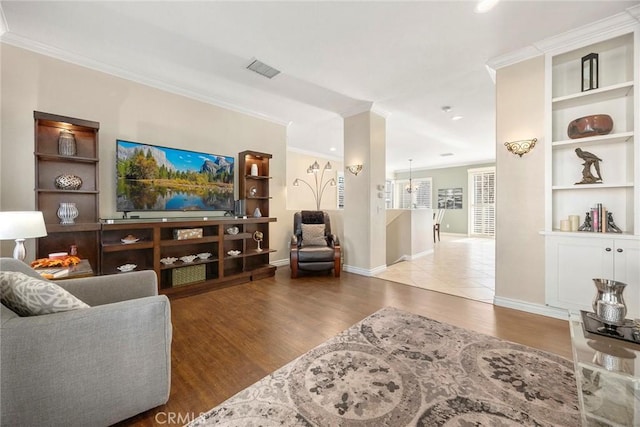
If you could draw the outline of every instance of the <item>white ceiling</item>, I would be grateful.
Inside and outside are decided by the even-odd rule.
[[[504,0],[486,14],[474,13],[475,1],[336,1],[305,1],[105,2],[1,1],[3,41],[209,102],[289,124],[289,147],[336,158],[343,157],[342,116],[372,108],[387,117],[387,171],[406,170],[412,157],[414,169],[491,161],[495,159],[494,85],[486,66],[489,60],[530,46],[535,42],[619,13],[639,1],[528,1]],[[245,69],[254,57],[280,70],[281,74],[270,80]],[[453,110],[444,114],[441,107],[449,104]],[[463,115],[463,120],[451,121],[452,115]]]

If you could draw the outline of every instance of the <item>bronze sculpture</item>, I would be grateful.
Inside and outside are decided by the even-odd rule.
[[[602,183],[602,178],[601,176],[599,163],[603,160],[592,153],[584,151],[580,148],[576,148],[575,151],[577,156],[583,160],[584,160],[583,166],[584,166],[582,173],[583,177],[582,181],[575,183],[578,184],[589,184]],[[591,166],[593,165],[597,174],[597,177],[591,173]]]

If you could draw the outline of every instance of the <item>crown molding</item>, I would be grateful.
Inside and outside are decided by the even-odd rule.
[[[640,18],[640,5],[631,7],[620,13],[604,19],[582,26],[552,37],[547,38],[516,51],[490,59],[486,64],[489,69],[495,70],[548,53],[558,53],[562,51],[572,50],[576,46],[582,46],[590,44],[604,38],[609,38],[629,32],[638,25]]]
[[[344,118],[345,118],[357,115],[366,112],[372,111],[373,102],[369,101],[360,101],[353,106],[347,109],[337,113]]]
[[[256,111],[241,107],[231,102],[204,95],[160,80],[147,77],[84,56],[68,52],[61,49],[7,32],[2,35],[2,19],[0,19],[0,42],[80,66],[127,80],[177,95],[181,96],[260,119],[287,127],[290,122]]]
[[[495,74],[495,70],[542,55],[544,53],[534,46],[528,46],[521,49],[490,59],[486,64]]]

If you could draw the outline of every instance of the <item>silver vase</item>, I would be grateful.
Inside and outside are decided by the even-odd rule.
[[[605,279],[598,279],[594,278],[593,281],[597,289],[597,292],[592,303],[592,307],[596,315],[603,323],[608,324],[616,325],[624,322],[627,311],[627,308],[622,294],[626,284],[621,282]]]
[[[57,215],[60,220],[60,224],[65,225],[73,224],[75,223],[74,219],[78,217],[79,213],[75,203],[67,202],[61,202],[57,211]]]

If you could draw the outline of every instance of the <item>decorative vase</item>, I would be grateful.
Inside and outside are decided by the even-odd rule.
[[[75,135],[71,132],[67,130],[61,130],[58,141],[58,154],[66,156],[76,156],[76,144]]]
[[[575,139],[607,134],[611,132],[613,128],[613,121],[610,115],[603,114],[597,114],[583,117],[576,119],[569,123],[567,133],[570,139]]]
[[[257,206],[254,211],[253,216],[256,218],[262,217],[262,214],[259,208]]]
[[[595,279],[594,277],[593,281],[597,289],[596,295],[592,303],[592,307],[597,317],[604,323],[614,325],[623,323],[627,312],[627,308],[622,294],[626,284],[621,282],[605,279]]]
[[[252,176],[258,176],[258,165],[254,163],[254,164],[251,165],[251,169],[250,174]]]
[[[74,224],[75,223],[74,219],[78,217],[79,213],[75,203],[65,202],[61,202],[57,211],[57,216],[61,219],[60,223],[64,225]]]
[[[82,184],[82,179],[77,176],[68,174],[64,174],[56,177],[54,181],[54,184],[57,189],[66,190],[77,190],[81,188]]]

